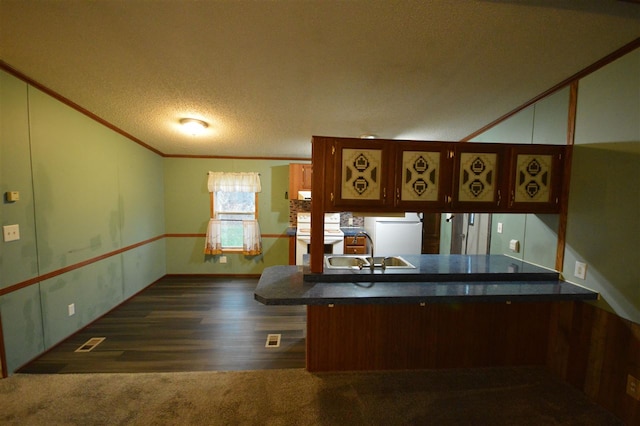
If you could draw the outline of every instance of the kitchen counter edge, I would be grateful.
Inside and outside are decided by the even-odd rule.
[[[599,297],[599,293],[562,280],[540,281],[541,280],[495,281],[383,282],[372,282],[368,283],[358,282],[316,282],[304,281],[303,266],[273,266],[265,268],[254,293],[255,300],[266,305],[318,305],[341,304],[392,304],[437,303],[500,302],[530,302],[553,301],[595,300]]]

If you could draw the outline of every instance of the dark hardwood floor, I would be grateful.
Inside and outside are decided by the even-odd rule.
[[[255,370],[277,368],[305,368],[305,355],[306,310],[304,306],[265,306],[254,300],[253,294],[258,279],[183,277],[165,277],[136,296],[19,370],[20,373],[154,372],[189,371]],[[105,337],[104,341],[89,352],[79,353],[75,351],[93,337]],[[265,347],[268,334],[281,334],[280,347]]]

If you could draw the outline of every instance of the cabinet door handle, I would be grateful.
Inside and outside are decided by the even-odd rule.
[[[383,188],[383,199],[387,200],[386,199],[386,188]]]
[[[513,191],[511,191],[510,203],[510,207],[512,207],[514,203],[515,199],[515,192]]]
[[[334,194],[332,193],[330,193],[330,199],[332,203],[334,200]]]
[[[399,200],[400,200],[400,188],[396,188],[396,199]]]
[[[501,192],[502,191],[498,190],[497,195],[497,206],[499,207],[501,203]]]

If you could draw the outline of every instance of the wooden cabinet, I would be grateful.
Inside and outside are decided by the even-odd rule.
[[[354,208],[360,211],[367,208],[379,208],[392,205],[392,193],[389,192],[390,182],[393,183],[393,171],[391,170],[393,162],[393,153],[391,149],[391,145],[388,141],[349,139],[335,139],[331,148],[330,166],[333,171],[333,186],[329,181],[327,186],[331,189],[329,193],[330,204],[334,207]]]
[[[449,144],[436,142],[425,143],[421,142],[401,142],[394,144],[396,161],[393,173],[395,177],[394,189],[395,199],[394,206],[402,207],[410,211],[420,211],[424,209],[433,209],[446,206],[448,202],[448,198],[451,181],[452,156]]]
[[[318,138],[319,142],[327,144],[323,152],[324,190],[324,206],[334,211],[388,212],[393,211],[437,212],[503,212],[558,213],[562,184],[562,163],[566,147],[554,145],[535,145],[384,140],[366,140],[351,138]]]
[[[351,139],[337,139],[331,149],[331,156],[334,184],[329,196],[331,206],[375,210],[379,209],[386,210],[393,208],[418,209],[443,207],[446,203],[447,190],[450,186],[451,160],[447,144],[435,142],[431,143],[398,141],[378,141]]]
[[[312,175],[313,169],[311,164],[290,163],[289,168],[289,199],[296,199],[298,196],[298,191],[312,191]]]
[[[562,165],[565,155],[565,147],[549,145],[518,145],[510,147],[510,156],[509,172],[510,173],[508,211],[521,212],[554,213],[558,211],[563,178],[563,169]]]
[[[366,237],[361,237],[345,236],[344,241],[344,254],[368,254],[367,247],[367,241]]]
[[[498,211],[505,208],[506,203],[503,199],[508,183],[505,157],[507,145],[501,144],[469,143],[455,143],[452,147],[454,155],[453,190],[451,195],[450,204],[453,211],[484,212]]]

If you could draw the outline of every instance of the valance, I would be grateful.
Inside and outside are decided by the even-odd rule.
[[[209,192],[216,192],[220,191],[229,192],[261,192],[261,188],[260,177],[258,173],[250,172],[240,172],[236,173],[228,172],[210,172],[208,174],[208,188]]]

